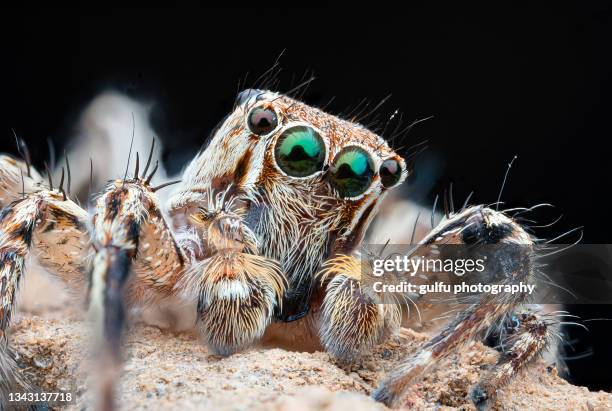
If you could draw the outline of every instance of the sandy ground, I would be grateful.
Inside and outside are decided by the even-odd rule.
[[[124,371],[120,381],[119,405],[125,410],[192,409],[237,410],[365,410],[386,408],[370,399],[369,395],[387,371],[403,356],[415,351],[426,338],[423,334],[406,329],[394,340],[378,348],[361,362],[348,370],[339,366],[324,352],[293,352],[275,348],[257,348],[225,358],[209,354],[193,332],[173,332],[143,323],[133,324],[126,339]],[[77,304],[71,303],[55,284],[34,274],[30,276],[22,296],[21,309],[13,326],[11,340],[23,373],[45,391],[65,390],[75,393],[76,401],[64,408],[72,410],[91,409],[91,395],[87,389],[91,382],[87,360],[88,332]],[[597,410],[612,409],[612,395],[604,392],[589,392],[586,388],[573,386],[557,376],[555,367],[540,360],[531,369],[500,392],[493,408],[507,410]],[[405,409],[474,409],[468,398],[470,387],[497,357],[496,351],[475,342],[467,349],[450,357],[411,390],[401,401]]]

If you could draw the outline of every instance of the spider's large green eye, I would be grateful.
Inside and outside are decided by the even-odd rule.
[[[325,146],[323,141],[319,134],[311,128],[306,126],[295,126],[284,131],[279,138],[275,148],[275,158],[279,168],[289,176],[298,177],[307,177],[323,169],[325,158]]]
[[[330,169],[331,181],[342,197],[355,197],[364,193],[369,187],[372,181],[374,173],[373,164],[370,156],[365,150],[359,147],[349,147],[340,152],[336,157]]]
[[[390,188],[397,184],[401,178],[402,174],[402,169],[400,163],[395,159],[386,159],[381,165],[379,170],[379,174],[381,178],[382,185],[386,188]]]

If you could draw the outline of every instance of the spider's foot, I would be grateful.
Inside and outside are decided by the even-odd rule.
[[[396,406],[402,395],[408,387],[434,363],[435,357],[430,349],[424,348],[409,357],[401,363],[393,370],[389,374],[372,395],[373,398],[389,407]]]
[[[379,296],[360,283],[362,265],[356,258],[349,256],[342,256],[331,260],[321,274],[324,279],[333,276],[327,285],[325,297],[323,304],[320,334],[321,341],[327,352],[342,362],[349,363],[353,362],[360,357],[362,353],[370,351],[376,345],[381,343],[399,330],[401,322],[401,311],[399,305],[389,302],[383,304]]]
[[[285,289],[285,281],[277,262],[259,256],[233,251],[229,251],[210,258],[206,263],[203,273],[199,274],[199,284],[198,311],[201,331],[211,350],[219,355],[229,355],[246,348],[261,337],[270,321],[277,306],[281,300]]]
[[[475,406],[479,411],[486,409],[487,401],[489,398],[489,396],[485,389],[481,388],[480,386],[476,386],[472,391],[470,395],[470,399],[471,399]]]
[[[389,390],[386,386],[382,385],[372,393],[372,398],[376,401],[382,403],[388,407],[392,407],[396,403],[397,399],[397,393],[391,390]]]

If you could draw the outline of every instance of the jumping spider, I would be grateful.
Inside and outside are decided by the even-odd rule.
[[[270,91],[247,90],[240,93],[231,112],[213,133],[209,144],[188,164],[164,214],[156,197],[150,156],[141,174],[138,155],[133,176],[111,181],[96,199],[91,215],[68,196],[62,181],[58,187],[46,182],[30,165],[7,156],[0,157],[0,197],[3,208],[0,218],[0,332],[4,343],[0,373],[6,386],[15,375],[5,339],[28,252],[34,251],[40,264],[73,288],[87,293],[91,312],[97,313],[99,328],[112,347],[119,344],[125,305],[159,304],[172,295],[197,303],[199,330],[213,352],[227,356],[257,343],[271,323],[278,327],[287,322],[300,321],[320,337],[321,346],[340,361],[352,361],[399,331],[402,319],[402,308],[362,289],[360,245],[386,193],[403,182],[408,173],[405,161],[379,136],[360,125],[326,113],[287,96]],[[463,310],[414,355],[404,359],[373,394],[375,399],[393,407],[404,392],[443,357],[476,338],[521,308],[525,295],[516,295],[514,299],[495,304],[485,297]],[[511,216],[484,206],[469,206],[446,217],[418,245],[459,244],[474,242],[520,244],[531,250],[535,241]],[[506,352],[473,390],[472,399],[481,406],[546,347],[549,336],[546,323],[536,311],[518,317]],[[531,281],[534,269],[532,258],[525,258],[505,280],[510,283]]]

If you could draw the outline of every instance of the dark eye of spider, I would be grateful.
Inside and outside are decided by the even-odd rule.
[[[373,163],[368,153],[360,147],[349,147],[340,152],[336,157],[330,169],[330,173],[331,181],[342,197],[355,197],[361,195],[367,190],[371,183],[374,175]]]
[[[248,126],[251,131],[255,134],[260,135],[264,135],[270,132],[276,128],[278,124],[277,114],[271,109],[261,107],[253,108],[248,117]]]
[[[402,174],[402,170],[401,166],[397,160],[393,159],[386,159],[381,165],[379,172],[383,186],[386,188],[392,187],[398,183],[400,179]]]
[[[325,160],[325,145],[321,137],[316,131],[309,127],[303,126],[297,126],[285,130],[279,138],[275,148],[275,159],[280,169],[284,171],[287,175],[295,177],[307,177],[323,169],[323,165]]]

